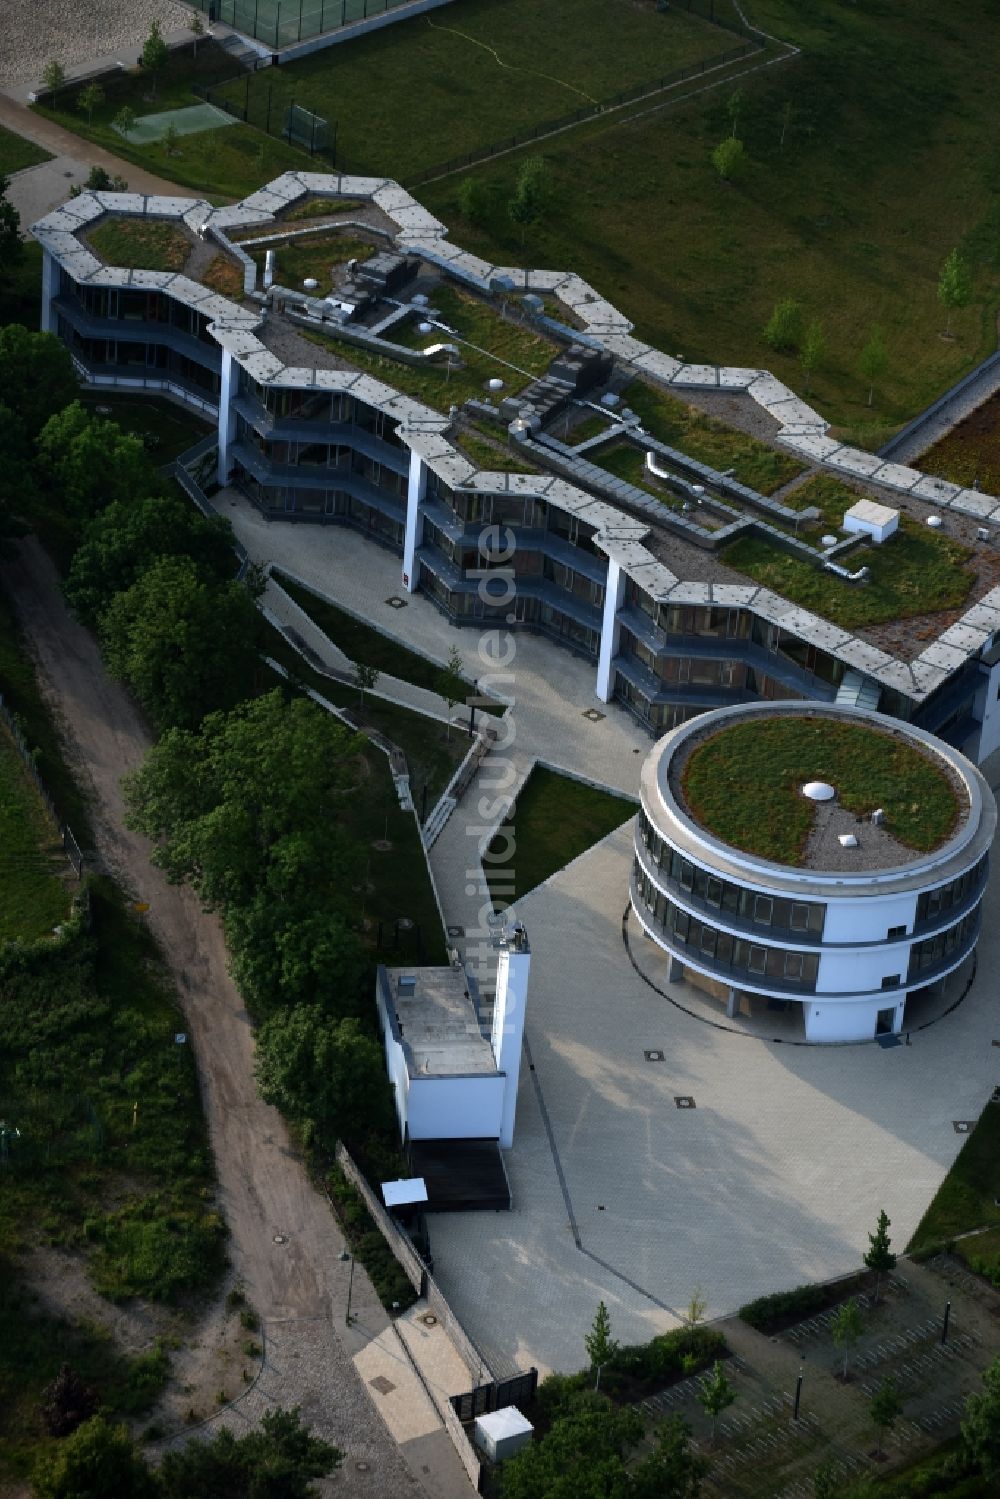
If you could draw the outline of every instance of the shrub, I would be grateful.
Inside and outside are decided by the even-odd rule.
[[[837,1303],[856,1293],[863,1276],[859,1275],[850,1279],[831,1283],[802,1286],[789,1291],[761,1297],[739,1308],[739,1318],[760,1332],[770,1332],[791,1324]]]

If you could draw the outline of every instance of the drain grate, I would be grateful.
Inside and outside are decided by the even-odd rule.
[[[953,1127],[955,1132],[961,1134],[971,1133],[974,1127],[975,1121],[963,1120],[954,1120]]]
[[[653,1062],[657,1063],[665,1061],[665,1053],[661,1050],[644,1050],[644,1056],[647,1062]]]
[[[370,1380],[370,1385],[380,1393],[385,1395],[395,1390],[396,1385],[384,1375],[378,1375]]]
[[[408,601],[396,595],[388,597],[384,602],[394,609],[401,609],[407,607]]]
[[[607,716],[595,708],[591,708],[583,712],[582,716],[592,722],[596,723],[601,721]]]
[[[674,1100],[675,1106],[679,1109],[694,1109],[696,1106],[695,1099],[691,1096],[675,1096]]]
[[[449,938],[457,938],[465,936],[465,926],[452,925],[447,927],[447,934]]]

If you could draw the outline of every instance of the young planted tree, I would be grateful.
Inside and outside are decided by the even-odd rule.
[[[380,674],[377,668],[369,664],[360,662],[355,664],[354,671],[355,681],[359,689],[362,709],[364,705],[364,696],[366,691],[372,691],[377,684]]]
[[[610,1360],[618,1349],[618,1342],[612,1338],[610,1318],[606,1305],[603,1300],[599,1304],[591,1329],[585,1336],[584,1340],[591,1367],[595,1374],[595,1390],[599,1389],[602,1369]]]
[[[865,1265],[875,1273],[875,1302],[878,1303],[881,1275],[890,1273],[897,1263],[897,1257],[891,1250],[888,1229],[892,1225],[883,1208],[879,1214],[875,1232],[869,1235],[870,1249],[863,1256]]]
[[[163,37],[159,24],[154,20],[151,25],[149,33],[144,43],[141,58],[142,65],[150,74],[152,82],[152,94],[155,99],[158,80],[165,68],[169,59],[169,49]]]
[[[860,1310],[854,1298],[850,1298],[838,1311],[830,1327],[835,1346],[843,1352],[842,1378],[846,1381],[848,1376],[848,1363],[851,1350],[860,1336],[863,1329],[863,1324]]]
[[[92,81],[81,90],[77,97],[76,103],[79,110],[86,113],[88,126],[90,126],[94,110],[99,108],[105,103],[105,92],[98,82]]]
[[[776,303],[763,332],[764,341],[771,348],[779,352],[791,352],[798,348],[803,336],[803,311],[800,303],[792,298],[783,298]]]
[[[524,162],[519,173],[514,195],[508,202],[509,217],[519,226],[523,245],[527,228],[541,218],[548,200],[547,170],[543,157],[530,157]]]
[[[697,1286],[692,1293],[689,1301],[683,1312],[683,1321],[686,1328],[693,1329],[703,1321],[707,1305],[707,1300],[700,1286]]]
[[[811,393],[812,377],[821,365],[825,356],[826,348],[825,338],[821,324],[817,320],[813,320],[807,325],[800,352],[800,364],[806,377],[805,391],[807,395]]]
[[[868,407],[872,405],[875,385],[886,373],[888,366],[888,353],[880,327],[873,326],[868,339],[859,357],[859,371],[869,387],[867,401]]]
[[[947,313],[945,335],[950,336],[951,317],[954,310],[963,308],[968,305],[972,297],[972,281],[968,264],[956,246],[948,255],[941,269],[938,286],[938,296]]]
[[[193,11],[189,20],[188,27],[193,36],[193,58],[196,59],[198,42],[205,35],[205,26],[198,11]]]
[[[995,1358],[982,1375],[984,1390],[970,1395],[967,1400],[961,1426],[961,1448],[963,1456],[986,1480],[996,1484],[1000,1481],[1000,1358]]]
[[[163,146],[165,155],[169,157],[178,154],[179,132],[174,124],[170,123],[167,127],[163,139]]]
[[[741,141],[732,136],[719,143],[712,152],[711,159],[714,168],[725,182],[734,182],[746,167],[746,153]]]
[[[51,92],[54,101],[60,89],[66,84],[66,72],[64,66],[56,59],[52,59],[45,66],[42,73],[42,81],[45,89]]]
[[[876,1431],[876,1456],[881,1457],[884,1434],[892,1429],[902,1410],[902,1403],[894,1377],[889,1376],[882,1380],[871,1401],[869,1409],[870,1418]]]
[[[122,135],[127,141],[136,126],[137,120],[135,112],[130,106],[125,105],[118,112],[112,121],[112,127]]]
[[[456,704],[465,700],[468,686],[462,673],[462,660],[457,648],[452,647],[447,664],[438,674],[436,681],[436,691],[446,702],[448,710],[447,738],[451,737],[451,710]]]
[[[728,1379],[722,1361],[716,1360],[710,1373],[699,1380],[699,1392],[697,1398],[712,1422],[712,1444],[715,1446],[718,1418],[722,1411],[732,1404],[736,1398],[735,1388]]]

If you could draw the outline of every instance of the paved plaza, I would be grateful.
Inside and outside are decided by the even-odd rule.
[[[952,1121],[976,1118],[999,1080],[995,991],[997,884],[990,887],[978,981],[957,1010],[900,1046],[796,1046],[723,1031],[670,1004],[636,976],[621,939],[633,827],[629,824],[518,903],[534,949],[526,1035],[534,1071],[523,1070],[514,1149],[505,1156],[515,1201],[511,1214],[442,1215],[430,1222],[436,1273],[470,1333],[504,1358],[569,1370],[584,1361],[582,1337],[602,1296],[610,1307],[617,1337],[636,1342],[673,1324],[696,1288],[704,1290],[710,1317],[730,1312],[750,1297],[854,1270],[880,1207],[887,1208],[897,1249],[904,1246],[963,1141]],[[668,986],[682,1003],[698,1008],[695,992],[684,983]],[[663,1062],[646,1061],[645,1050],[664,1052]],[[677,1108],[677,1097],[694,1099],[694,1108]]]

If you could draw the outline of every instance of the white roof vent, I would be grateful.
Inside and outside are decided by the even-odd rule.
[[[802,794],[811,801],[822,802],[831,800],[836,796],[835,788],[828,783],[817,781],[810,781],[801,787]]]
[[[927,526],[933,529],[942,529],[943,523],[941,516],[934,514],[927,517],[926,522]]]
[[[858,848],[858,840],[855,834],[849,833],[847,834],[842,834],[838,836],[838,841],[841,846],[846,849]]]

